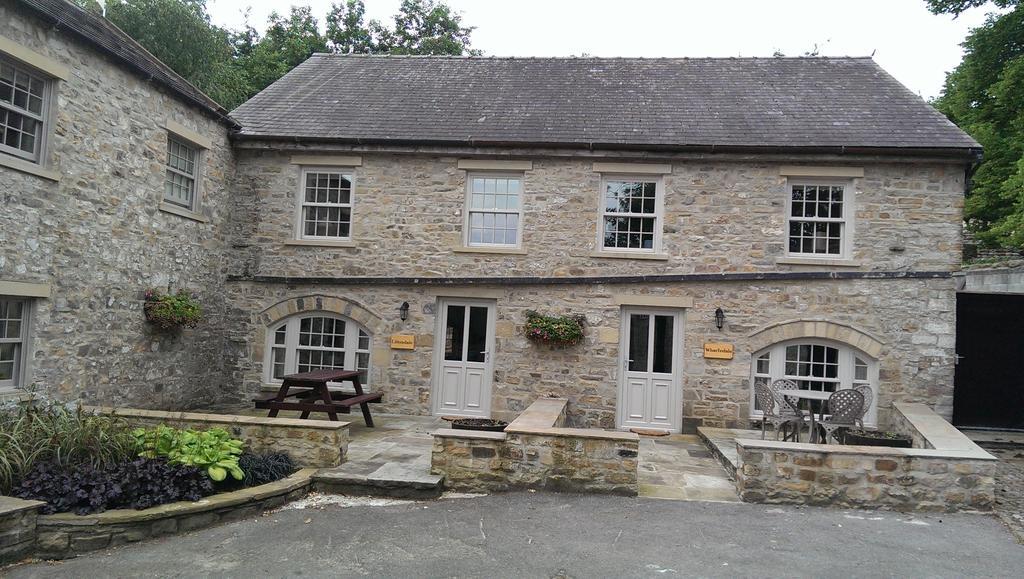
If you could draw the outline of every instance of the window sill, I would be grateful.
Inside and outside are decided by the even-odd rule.
[[[596,258],[628,259],[643,260],[667,261],[670,256],[664,253],[619,252],[600,251],[595,251],[590,254],[591,257]]]
[[[859,260],[836,258],[835,259],[829,258],[793,257],[781,257],[776,259],[776,264],[793,265],[826,266],[841,267],[859,267],[864,264]]]
[[[453,249],[453,252],[458,253],[471,253],[494,254],[519,255],[527,255],[527,251],[521,248],[505,247],[464,246],[466,247],[458,247]]]
[[[37,164],[6,154],[0,153],[0,166],[6,167],[21,172],[33,175],[57,182],[61,180],[61,176],[58,172],[47,169]]]
[[[203,215],[187,209],[170,204],[162,201],[159,206],[159,211],[176,215],[184,218],[203,223],[209,222],[209,218]]]
[[[356,243],[350,240],[325,240],[311,239],[294,239],[283,242],[285,246],[290,246],[327,247],[348,248],[357,247]]]

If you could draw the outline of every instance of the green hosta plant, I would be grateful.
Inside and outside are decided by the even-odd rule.
[[[195,296],[183,289],[174,294],[163,294],[156,290],[146,290],[145,296],[144,309],[147,320],[161,328],[166,329],[181,327],[195,327],[202,319],[202,309]]]
[[[553,316],[543,315],[531,310],[526,312],[527,322],[525,328],[525,333],[528,338],[534,341],[557,345],[571,345],[579,342],[584,338],[583,325],[585,318],[581,315]]]
[[[139,456],[151,458],[166,457],[171,464],[194,466],[205,471],[211,479],[218,482],[225,480],[228,474],[238,481],[244,479],[244,473],[239,465],[239,457],[243,451],[243,442],[233,438],[226,430],[218,428],[200,431],[189,429],[177,429],[162,425],[151,429],[137,429],[133,433],[143,450]]]

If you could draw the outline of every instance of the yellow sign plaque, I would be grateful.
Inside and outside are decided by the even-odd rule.
[[[390,346],[392,349],[409,350],[413,350],[415,347],[415,336],[411,335],[401,335],[397,334],[390,336]]]
[[[713,359],[719,359],[730,360],[734,358],[734,347],[732,344],[724,343],[704,343],[704,358]]]

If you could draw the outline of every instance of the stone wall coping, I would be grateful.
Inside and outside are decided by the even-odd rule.
[[[925,404],[896,402],[893,406],[895,411],[900,413],[921,435],[936,450],[945,451],[956,450],[954,451],[972,452],[994,458]]]
[[[597,429],[573,428],[554,427],[542,428],[523,427],[510,431],[508,427],[505,431],[511,434],[538,435],[558,437],[566,437],[592,439],[626,441],[639,441],[639,435],[633,432],[617,431],[609,431]]]
[[[766,451],[819,453],[823,454],[840,455],[874,456],[885,458],[942,458],[962,460],[999,460],[982,450],[946,450],[847,445],[832,445],[775,441],[751,439],[736,439],[736,446],[741,449]]]
[[[313,475],[318,472],[319,468],[304,468],[286,478],[267,484],[209,496],[195,502],[183,501],[161,505],[143,510],[125,509],[117,509],[83,516],[72,513],[60,513],[40,516],[37,525],[42,526],[83,526],[116,525],[169,518],[215,510],[260,501],[267,498],[292,492],[310,484]]]
[[[0,495],[0,517],[24,511],[39,509],[46,504],[44,501],[22,499],[14,497]]]
[[[444,428],[433,431],[431,434],[436,437],[460,438],[494,440],[504,440],[508,437],[505,432],[484,431],[467,430],[463,429]]]
[[[553,428],[569,403],[567,398],[538,398],[506,428],[506,432],[514,432],[522,428],[536,429],[541,428]]]
[[[351,422],[307,419],[277,418],[236,415],[212,414],[184,412],[173,412],[152,410],[95,406],[83,406],[84,410],[128,418],[135,418],[158,419],[170,421],[204,422],[211,424],[230,424],[252,426],[293,427],[311,429],[332,430],[349,429]]]

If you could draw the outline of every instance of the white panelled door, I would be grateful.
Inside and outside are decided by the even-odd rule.
[[[622,316],[621,367],[618,406],[618,419],[620,428],[647,428],[668,430],[678,432],[681,427],[681,356],[682,318],[678,311],[666,310],[624,308]]]
[[[433,384],[434,408],[435,414],[477,417],[490,417],[493,370],[492,353],[494,349],[495,302],[467,300],[445,300],[440,301],[438,334],[435,338],[436,355]]]

